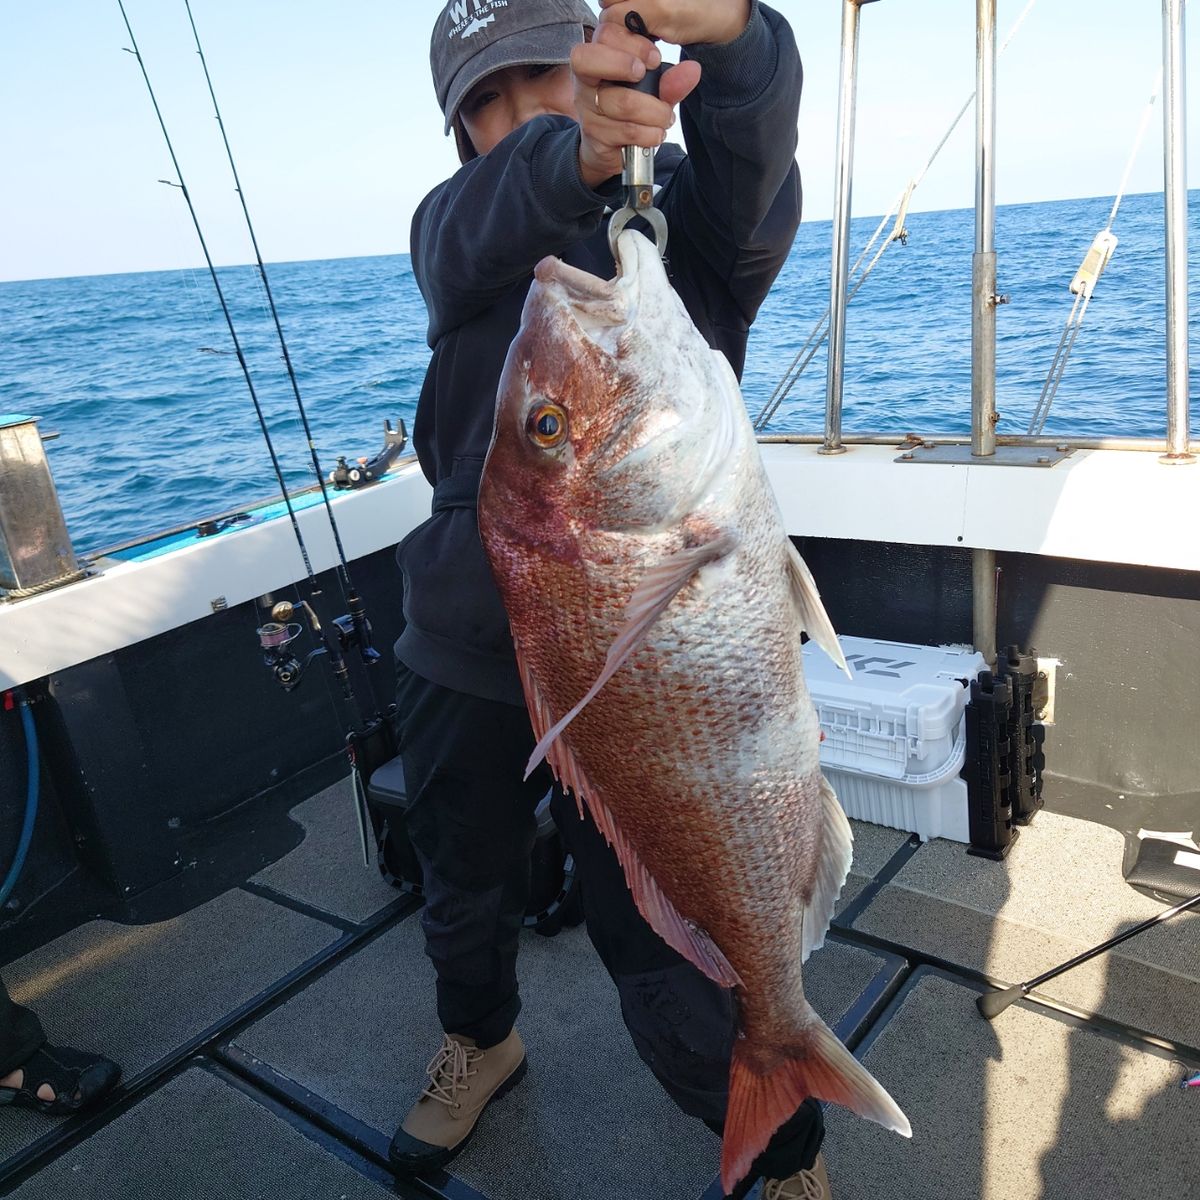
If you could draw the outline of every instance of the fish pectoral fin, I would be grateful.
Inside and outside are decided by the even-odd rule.
[[[803,628],[816,643],[846,674],[849,679],[853,677],[833,627],[823,605],[813,576],[792,542],[788,538],[786,545],[792,594]]]
[[[707,542],[681,550],[646,571],[626,606],[625,621],[608,650],[603,670],[582,699],[541,737],[527,764],[526,779],[545,757],[549,747],[595,696],[641,643],[658,618],[678,593],[702,567],[728,555],[738,542],[732,533],[721,533]]]
[[[840,893],[851,866],[853,834],[847,818],[831,786],[824,777],[820,775],[821,819],[821,835],[819,864],[811,895],[802,913],[802,962],[806,961],[812,951],[822,946]]]

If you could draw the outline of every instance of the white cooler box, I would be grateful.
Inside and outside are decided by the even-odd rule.
[[[965,708],[970,696],[969,683],[987,666],[981,654],[966,648],[913,645],[853,637],[838,638],[855,677],[852,681],[811,641],[804,648],[804,671],[824,735],[819,754],[823,770],[848,816],[918,834],[924,841],[938,837],[969,843],[967,785],[959,776],[965,755]]]

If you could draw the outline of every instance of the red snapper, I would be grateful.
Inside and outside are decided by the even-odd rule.
[[[840,1043],[804,998],[801,964],[822,943],[851,859],[851,829],[818,765],[819,726],[802,672],[802,630],[846,666],[811,575],[785,532],[732,369],[701,337],[672,287],[652,243],[628,231],[620,237],[618,277],[607,282],[549,257],[539,264],[500,384],[494,432],[479,495],[479,530],[508,612],[537,746],[530,767],[544,756],[614,847],[640,912],[662,938],[712,979],[736,990],[740,1026],[732,1059],[721,1173],[728,1192],[806,1096],[832,1101],[910,1137],[910,1124],[890,1096]]]

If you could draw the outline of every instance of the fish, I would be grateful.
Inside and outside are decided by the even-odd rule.
[[[607,281],[549,256],[538,264],[498,387],[493,433],[477,496],[480,536],[508,615],[536,744],[529,770],[543,758],[613,846],[638,909],[657,934],[708,977],[735,991],[738,1015],[721,1158],[721,1184],[731,1192],[776,1131],[809,1096],[840,1104],[908,1137],[912,1128],[898,1105],[821,1020],[803,995],[802,963],[823,940],[851,861],[853,832],[819,765],[819,722],[803,678],[802,630],[850,673],[811,574],[785,531],[733,370],[725,357],[707,345],[669,281],[655,246],[630,229],[618,237],[616,278]]]
[[[475,18],[468,24],[460,37],[464,40],[485,29],[497,19],[494,13],[484,18]]]
[[[1200,1072],[1198,1072],[1183,1081],[1181,1085],[1184,1090],[1195,1088],[1200,1088]]]

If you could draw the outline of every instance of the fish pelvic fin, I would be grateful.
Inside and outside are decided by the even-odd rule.
[[[906,1137],[912,1137],[910,1122],[889,1094],[838,1040],[835,1034],[813,1013],[802,1042],[764,1067],[762,1051],[743,1037],[735,1042],[731,1064],[729,1099],[725,1122],[721,1164],[721,1184],[728,1195],[748,1173],[755,1159],[765,1150],[773,1135],[809,1097],[845,1106],[856,1113]]]
[[[729,989],[743,984],[738,973],[706,931],[680,914],[636,853],[624,838],[605,806],[588,801],[588,806],[596,823],[614,847],[639,912],[655,932],[673,949],[714,982]]]
[[[595,824],[616,853],[637,908],[652,929],[673,949],[719,986],[730,988],[743,984],[739,974],[705,930],[681,915],[662,889],[618,824],[613,814],[590,785],[568,746],[560,741],[550,750],[550,763],[562,785],[572,791],[586,806]]]
[[[823,775],[818,774],[821,806],[821,851],[812,894],[804,909],[802,919],[802,962],[823,945],[840,893],[850,869],[852,858],[853,833],[848,820],[831,786]]]
[[[707,542],[679,551],[647,570],[627,603],[624,622],[608,651],[602,672],[579,702],[542,734],[527,764],[526,779],[545,757],[550,746],[596,695],[643,641],[658,618],[678,593],[702,567],[727,555],[736,547],[737,539],[732,533],[721,533]]]
[[[729,988],[741,985],[742,981],[738,973],[706,931],[680,914],[644,863],[591,782],[566,741],[560,738],[548,747],[547,761],[562,787],[573,794],[582,818],[585,805],[595,824],[616,853],[637,908],[649,925],[665,942],[717,984]],[[531,672],[526,669],[518,649],[518,662],[535,735],[548,728],[551,720],[549,709]]]
[[[793,598],[803,628],[816,643],[846,674],[849,679],[853,677],[831,622],[825,610],[812,574],[792,542],[788,538],[786,545],[790,583]]]

